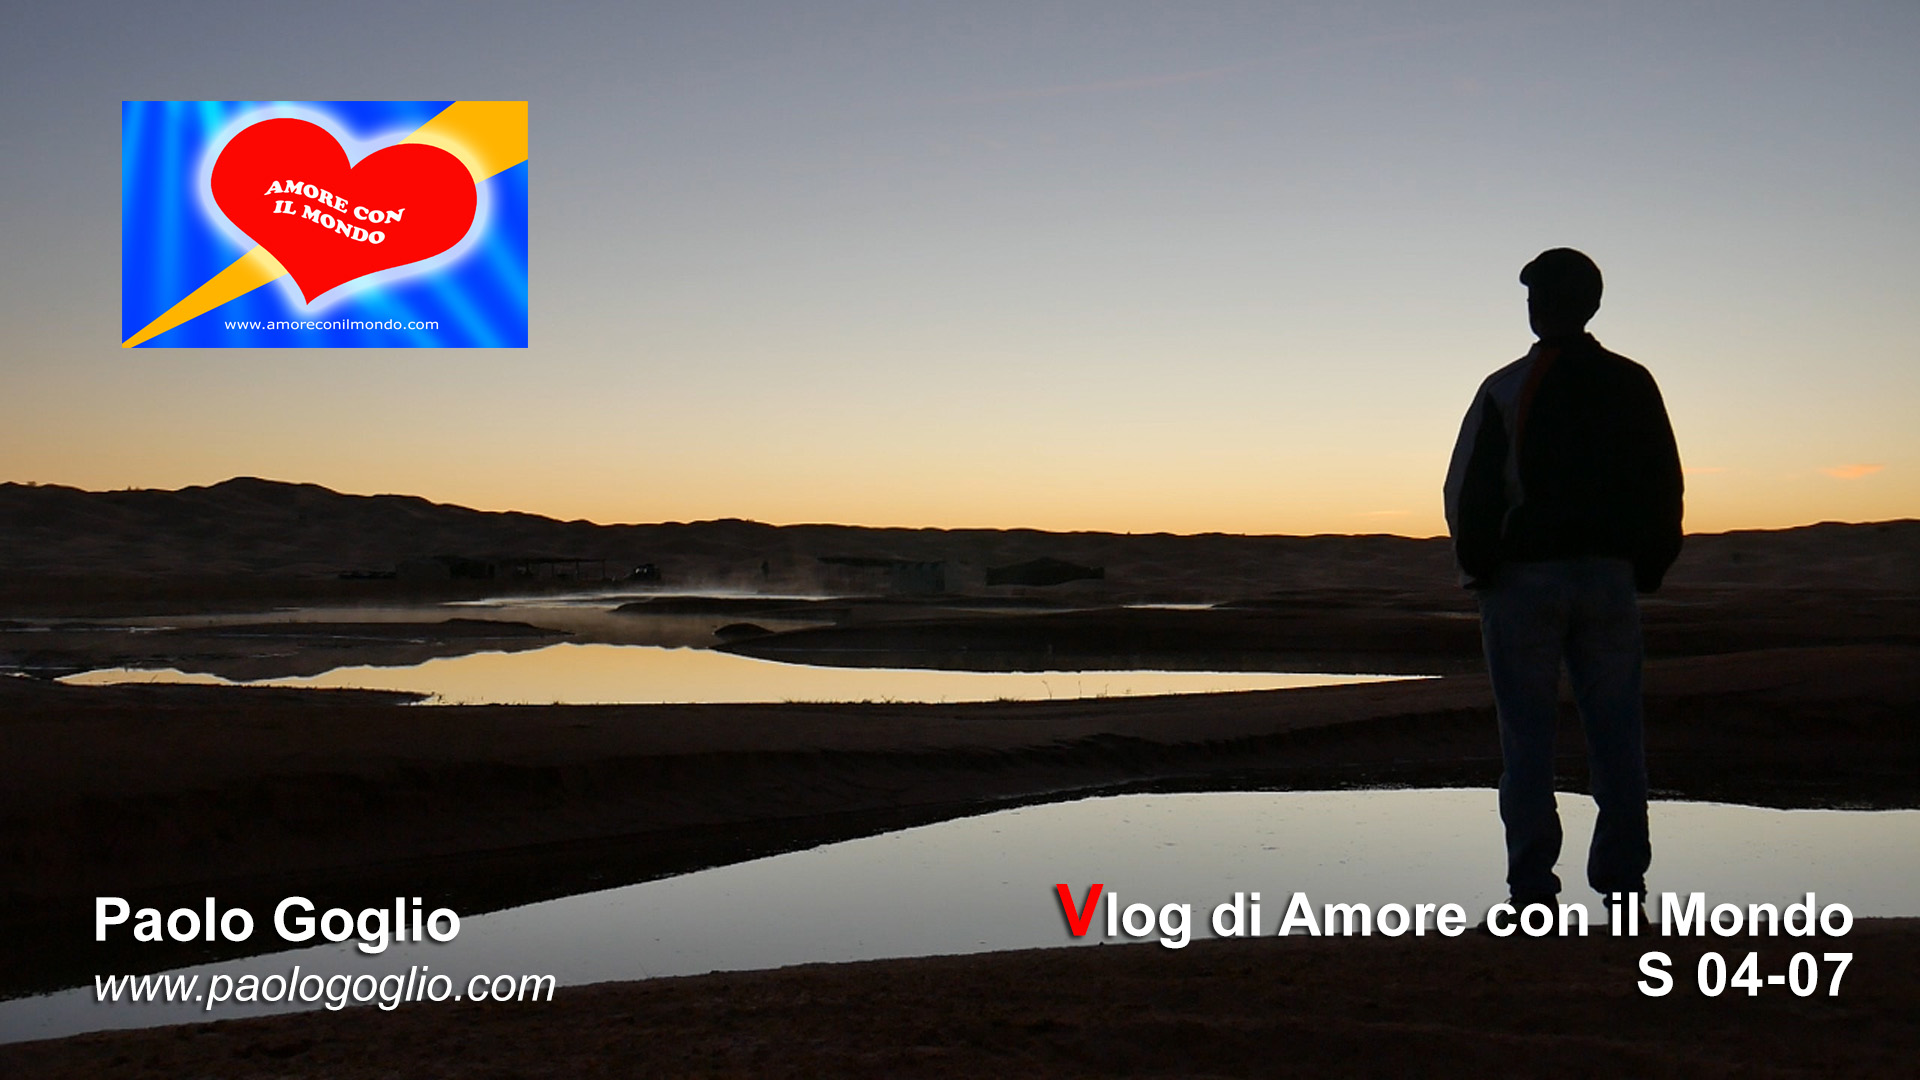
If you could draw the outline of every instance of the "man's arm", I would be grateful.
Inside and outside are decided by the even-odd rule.
[[[1646,374],[1637,443],[1642,449],[1642,467],[1639,474],[1644,480],[1637,513],[1634,563],[1637,589],[1645,593],[1656,592],[1681,549],[1683,541],[1683,510],[1684,480],[1677,445],[1660,391],[1651,374]]]
[[[1463,421],[1451,460],[1445,487],[1446,516],[1464,586],[1475,589],[1490,584],[1499,564],[1499,544],[1506,511],[1505,471],[1508,440],[1503,417],[1483,385]]]

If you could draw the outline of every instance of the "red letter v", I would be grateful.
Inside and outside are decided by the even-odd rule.
[[[1060,883],[1055,886],[1071,935],[1077,938],[1085,936],[1088,930],[1104,886],[1098,883],[1092,884],[1089,889],[1084,909],[1076,910],[1071,898],[1070,887],[1065,883]]]

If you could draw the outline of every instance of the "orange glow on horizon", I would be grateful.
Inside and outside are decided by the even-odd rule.
[[[1432,510],[1362,510],[1349,500],[1329,500],[1313,506],[1302,502],[1254,513],[1230,500],[1209,503],[1189,498],[1169,498],[1159,506],[1087,499],[1072,502],[1008,498],[998,507],[981,502],[942,508],[920,502],[889,508],[875,499],[857,500],[847,492],[823,492],[810,508],[805,494],[782,490],[753,498],[721,499],[708,492],[656,492],[646,498],[617,498],[585,491],[549,490],[535,493],[509,486],[496,476],[493,483],[475,483],[475,476],[441,477],[441,484],[399,485],[335,481],[321,486],[352,495],[402,494],[487,512],[512,512],[608,525],[739,519],[774,525],[835,525],[865,528],[1031,530],[1054,532],[1101,532],[1121,534],[1386,535],[1425,538],[1447,535],[1436,492]],[[1861,523],[1914,518],[1889,502],[1884,513],[1821,512],[1816,506],[1795,510],[1739,497],[1723,497],[1690,491],[1685,530],[1690,534],[1784,529],[1831,521]],[[220,477],[135,486],[169,490],[220,483]],[[109,490],[131,486],[59,480],[85,490]]]

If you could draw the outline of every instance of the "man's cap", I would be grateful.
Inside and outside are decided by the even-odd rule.
[[[1536,297],[1596,310],[1601,296],[1603,284],[1600,270],[1590,257],[1577,250],[1563,247],[1546,250],[1537,256],[1521,270],[1519,281],[1531,289]]]

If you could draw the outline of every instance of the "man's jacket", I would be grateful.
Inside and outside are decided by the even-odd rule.
[[[1631,560],[1640,592],[1655,591],[1680,550],[1683,482],[1675,441],[1656,382],[1645,368],[1602,347],[1590,334],[1541,340],[1528,355],[1494,373],[1482,384],[1465,418],[1452,457],[1445,488],[1446,515],[1464,585],[1475,588],[1495,583],[1502,563],[1614,555]]]

